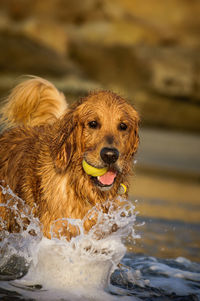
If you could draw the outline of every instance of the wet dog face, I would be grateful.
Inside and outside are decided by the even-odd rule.
[[[105,175],[97,177],[91,177],[91,180],[95,186],[102,190],[110,190],[119,175],[127,172],[128,167],[131,163],[132,158],[137,149],[138,143],[138,115],[131,105],[127,103],[124,99],[111,92],[99,92],[88,97],[77,109],[79,122],[81,129],[81,146],[83,159],[90,165],[97,168],[107,168],[107,171]]]
[[[80,175],[80,168],[83,172],[82,163],[84,159],[89,166],[99,169],[105,168],[106,172],[100,176],[91,176],[90,181],[94,186],[101,190],[109,190],[113,187],[114,183],[121,179],[123,175],[127,175],[131,169],[133,156],[137,150],[139,138],[138,137],[138,126],[139,118],[135,109],[122,98],[111,92],[104,91],[91,94],[80,102],[72,106],[61,120],[57,130],[55,128],[55,137],[52,144],[51,155],[53,159],[55,169],[60,173],[66,172],[68,167],[76,173],[77,180]],[[76,166],[79,169],[75,171]]]

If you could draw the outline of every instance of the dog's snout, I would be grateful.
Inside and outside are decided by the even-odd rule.
[[[114,163],[118,160],[119,156],[119,151],[115,148],[108,148],[106,147],[101,150],[100,155],[102,159],[105,163],[110,164]]]

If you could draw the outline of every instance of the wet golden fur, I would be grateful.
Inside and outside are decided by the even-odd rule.
[[[128,177],[131,171],[133,157],[138,147],[138,115],[134,108],[118,95],[108,91],[93,92],[87,97],[79,101],[68,108],[63,96],[52,84],[40,78],[32,78],[18,85],[13,91],[3,109],[2,121],[8,126],[0,136],[0,180],[9,187],[32,208],[36,205],[34,212],[43,226],[44,235],[50,238],[50,227],[53,221],[62,218],[82,219],[95,205],[106,212],[107,208],[105,203],[108,199],[118,208],[118,194],[120,183],[124,183],[128,188]],[[103,147],[116,147],[119,152],[119,160],[111,167],[117,171],[117,176],[113,185],[110,189],[105,191],[96,186],[89,175],[85,173],[82,167],[83,158],[92,165],[99,168],[105,167],[105,163],[100,159],[100,152]],[[7,229],[12,232],[17,230],[17,225],[11,213],[0,207],[0,211],[7,223]],[[77,234],[77,230],[73,226],[62,229],[68,239]],[[84,227],[87,232],[94,224],[97,219],[87,217],[84,223]],[[94,120],[98,122],[98,128],[89,128],[88,123]],[[128,127],[124,131],[119,129],[119,123],[125,123]],[[4,195],[0,194],[1,202],[5,202]],[[127,198],[127,193],[123,196]]]

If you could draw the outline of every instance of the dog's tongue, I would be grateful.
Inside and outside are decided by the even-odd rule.
[[[106,185],[112,185],[116,176],[116,173],[111,171],[106,172],[104,175],[98,177],[98,180],[101,184]]]

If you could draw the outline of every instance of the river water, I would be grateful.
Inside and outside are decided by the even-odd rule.
[[[1,231],[0,254],[0,300],[42,300],[46,301],[53,300],[73,301],[80,300],[141,300],[156,301],[177,300],[200,301],[200,264],[182,256],[168,259],[152,256],[152,245],[156,248],[158,243],[154,238],[155,233],[159,236],[163,223],[166,230],[168,225],[165,220],[153,218],[149,220],[138,216],[134,201],[130,202],[128,209],[124,207],[114,214],[110,212],[107,217],[103,213],[99,214],[99,227],[103,218],[105,227],[108,231],[115,222],[119,227],[119,231],[107,235],[99,241],[95,237],[95,228],[87,234],[83,234],[81,221],[77,220],[70,221],[80,229],[80,235],[68,242],[63,238],[55,239],[52,227],[51,240],[43,237],[39,222],[32,214],[31,210],[25,205],[23,201],[15,196],[10,189],[1,186],[2,192],[8,195],[6,206],[18,213],[17,218],[21,223],[21,231],[16,234],[8,234],[5,230]],[[30,223],[28,229],[23,230],[23,221],[24,217],[28,218]],[[180,224],[177,233],[188,236]],[[25,211],[17,212],[17,203],[23,205]],[[36,234],[35,237],[29,234],[33,229]],[[147,236],[152,241],[150,245],[146,240]],[[179,225],[171,223],[171,228]],[[138,249],[138,245],[143,245],[143,248]],[[195,231],[199,232],[200,228],[196,227]],[[167,246],[167,242],[163,245]]]

